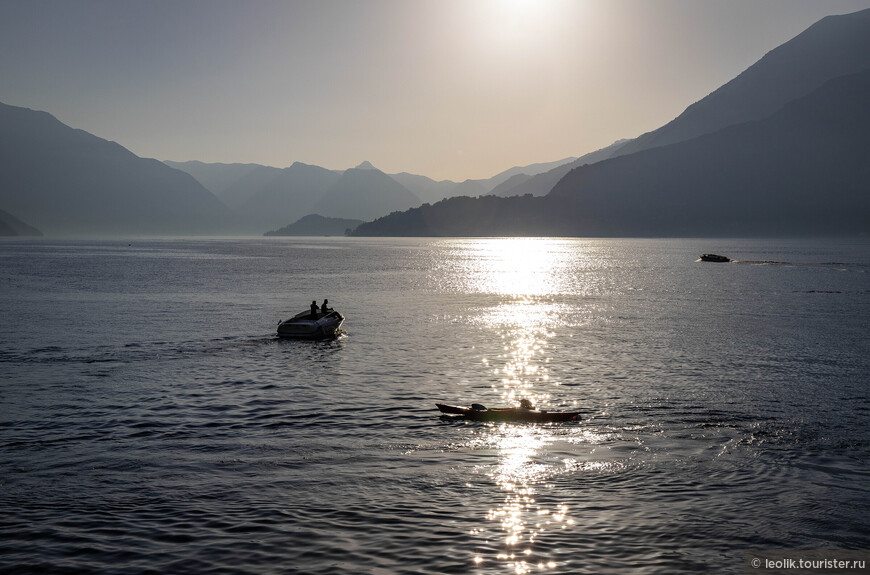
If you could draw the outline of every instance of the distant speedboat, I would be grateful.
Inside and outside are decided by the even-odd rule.
[[[291,318],[280,322],[277,328],[277,336],[284,338],[307,339],[315,340],[331,338],[338,336],[340,332],[340,328],[345,318],[338,312],[333,310],[324,314],[318,313],[313,317],[309,311],[302,312]]]
[[[575,421],[580,419],[580,411],[545,411],[525,407],[511,408],[496,408],[488,409],[481,405],[475,404],[470,407],[463,407],[436,403],[437,408],[444,414],[462,419],[481,422],[505,422],[528,423],[549,423]]]
[[[702,254],[700,257],[701,261],[709,262],[724,263],[731,262],[732,260],[725,256],[713,254]]]

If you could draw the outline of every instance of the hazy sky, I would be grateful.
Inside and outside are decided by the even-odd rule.
[[[870,8],[870,0],[362,0],[353,1],[95,0],[0,0],[0,102],[48,111],[67,124],[116,141],[141,156],[180,161],[251,162],[284,167],[297,160],[339,170],[367,160],[388,173],[406,171],[441,179],[486,178],[512,166],[576,156],[658,127],[823,16]]]

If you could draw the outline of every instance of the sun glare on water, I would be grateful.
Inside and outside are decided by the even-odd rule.
[[[559,316],[559,295],[567,289],[567,271],[583,259],[575,243],[543,238],[501,238],[465,241],[458,271],[469,291],[496,295],[496,304],[480,318],[482,328],[498,335],[503,344],[496,354],[481,359],[493,379],[492,397],[500,397],[500,405],[517,405],[521,399],[530,399],[534,405],[546,408],[552,399],[549,393],[557,383],[549,380],[547,342],[553,335],[553,318]],[[477,549],[472,559],[474,565],[486,569],[499,569],[520,575],[536,572],[551,572],[559,566],[549,552],[546,543],[553,535],[573,528],[575,522],[567,505],[553,502],[552,495],[546,494],[546,483],[552,477],[567,472],[566,464],[548,453],[551,444],[563,440],[563,430],[546,427],[504,424],[491,426],[480,432],[488,446],[497,452],[497,462],[484,472],[500,492],[481,525],[472,531],[473,537],[487,540],[487,549]],[[537,500],[544,491],[545,501]]]
[[[554,287],[554,268],[559,267],[560,247],[558,243],[550,240],[523,238],[508,238],[504,239],[481,240],[477,246],[479,254],[473,263],[476,269],[479,290],[521,297],[535,296],[550,293]]]

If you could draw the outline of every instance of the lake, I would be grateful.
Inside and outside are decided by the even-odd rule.
[[[0,240],[0,571],[12,573],[312,573],[743,573],[744,551],[772,549],[870,549],[870,240],[390,239],[345,238],[137,239],[117,240]],[[512,405],[525,397],[544,409],[580,409],[582,421],[548,425],[484,424],[441,419],[434,403]],[[343,337],[321,342],[278,340],[277,321],[304,310],[325,298],[346,317]],[[729,255],[735,263],[696,262],[705,251]]]

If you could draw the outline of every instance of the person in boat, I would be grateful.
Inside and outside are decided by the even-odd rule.
[[[534,408],[533,404],[532,403],[529,399],[525,398],[524,398],[520,400],[520,409],[524,409],[533,410]]]
[[[310,315],[311,319],[315,319],[316,321],[318,314],[318,307],[316,301],[317,300],[313,300],[310,306]]]
[[[324,299],[323,303],[320,308],[321,313],[325,315],[326,314],[334,310],[328,307],[328,299]]]

